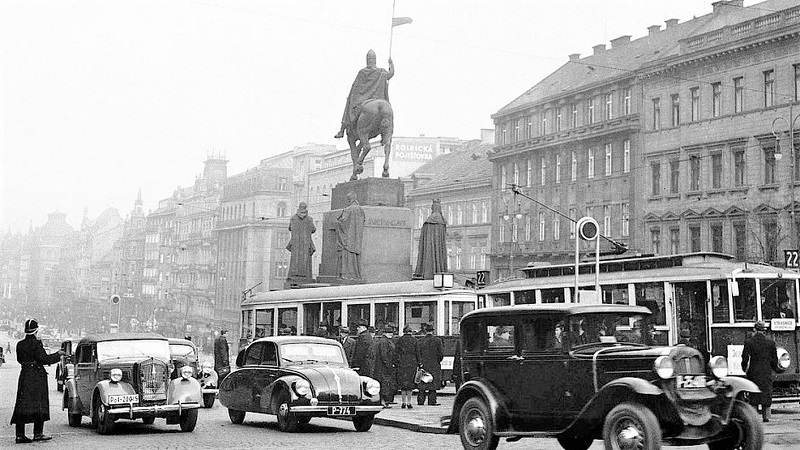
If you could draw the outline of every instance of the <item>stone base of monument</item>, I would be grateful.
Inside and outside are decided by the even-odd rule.
[[[355,192],[360,206],[380,206],[405,207],[404,188],[403,184],[399,179],[369,177],[368,178],[340,183],[331,189],[331,210],[343,209],[348,205],[347,194],[350,192]]]
[[[310,277],[288,277],[284,283],[284,289],[300,288],[315,284],[316,280]]]

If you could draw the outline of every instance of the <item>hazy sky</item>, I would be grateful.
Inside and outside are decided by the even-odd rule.
[[[370,48],[376,50],[379,67],[387,68],[393,0],[251,0],[68,1],[0,0],[0,159],[2,182],[0,194],[0,232],[42,226],[50,211],[64,211],[71,226],[78,228],[86,206],[92,219],[111,205],[127,215],[141,187],[146,211],[155,208],[159,199],[169,197],[177,186],[191,186],[210,153],[223,153],[227,158],[229,175],[256,166],[261,159],[312,142],[347,148],[344,140],[335,141],[347,93]],[[490,116],[567,61],[570,53],[592,54],[592,47],[623,35],[646,36],[648,27],[674,17],[683,21],[711,12],[711,0],[395,0],[395,17],[410,16],[414,23],[395,27],[391,52],[397,71],[389,86],[397,136],[442,136],[477,139],[481,128],[493,128]]]

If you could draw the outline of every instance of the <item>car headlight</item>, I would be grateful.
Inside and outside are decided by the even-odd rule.
[[[727,359],[723,356],[713,356],[709,361],[709,367],[711,372],[715,377],[720,378],[726,377],[728,374],[728,364]]]
[[[110,380],[115,383],[121,381],[122,377],[122,370],[118,368],[115,368],[110,371]]]
[[[302,379],[297,381],[293,383],[293,388],[296,394],[301,397],[305,397],[310,391],[310,383],[306,380]]]
[[[783,347],[779,347],[777,350],[778,361],[779,365],[783,370],[787,369],[791,363],[790,353]]]
[[[377,381],[373,379],[368,379],[366,382],[366,386],[365,388],[367,392],[370,396],[374,396],[379,394],[380,392],[380,383]]]
[[[657,357],[654,363],[654,369],[660,378],[665,379],[671,378],[674,373],[674,363],[671,357],[664,355]]]
[[[186,366],[181,367],[180,372],[181,376],[185,379],[188,379],[193,377],[194,372],[192,367],[188,365],[184,365]]]

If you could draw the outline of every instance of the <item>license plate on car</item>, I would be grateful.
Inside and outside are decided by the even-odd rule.
[[[355,406],[328,406],[327,415],[332,416],[350,416],[355,415]]]
[[[130,395],[113,395],[109,396],[109,400],[108,401],[110,405],[119,404],[139,403],[139,394],[132,394]]]
[[[676,387],[679,389],[697,389],[706,387],[706,379],[705,375],[678,375],[676,378]]]

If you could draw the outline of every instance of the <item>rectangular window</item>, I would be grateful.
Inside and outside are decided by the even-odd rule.
[[[651,228],[650,233],[651,252],[657,256],[660,252],[660,228]]]
[[[571,153],[571,181],[576,181],[577,177],[577,153],[573,150]]]
[[[660,180],[661,173],[660,162],[651,162],[651,194],[655,196],[661,195],[661,191]]]
[[[501,127],[501,135],[500,137],[501,145],[507,144],[508,142],[507,129],[508,126],[505,122]]]
[[[547,111],[546,111],[542,113],[540,125],[540,135],[544,135],[547,134],[548,130],[547,125]]]
[[[621,236],[625,237],[629,236],[630,214],[629,203],[622,203],[621,208]]]
[[[689,225],[690,252],[701,252],[701,229],[699,225]]]
[[[771,107],[775,105],[775,75],[774,70],[768,70],[763,72],[764,80],[764,107]]]
[[[771,262],[777,261],[778,249],[778,236],[777,219],[772,216],[762,218],[762,224],[764,236],[764,261]]]
[[[710,225],[711,243],[711,252],[723,253],[723,227],[722,223],[714,223]]]
[[[699,155],[689,155],[690,181],[690,191],[700,191],[700,175],[701,170],[700,159]]]
[[[477,269],[477,253],[478,249],[477,247],[473,245],[474,246],[470,246],[470,250],[469,263],[470,269]]]
[[[712,177],[712,188],[717,189],[721,188],[722,170],[722,153],[715,153],[711,155]]]
[[[721,82],[717,82],[712,84],[712,117],[719,117],[721,114]]]
[[[500,171],[501,171],[500,178],[500,189],[501,191],[505,191],[507,186],[507,175],[506,168],[505,166],[501,166]]]
[[[575,129],[578,125],[578,105],[574,102],[571,106],[571,112],[570,127]]]
[[[625,88],[623,92],[623,115],[627,116],[631,114],[631,92],[632,92],[631,88]]]
[[[526,183],[527,187],[531,187],[532,185],[532,163],[530,159],[527,162],[526,179]]]
[[[794,75],[794,101],[800,100],[800,64],[793,65]]]
[[[499,234],[499,242],[506,242],[505,224],[501,222],[502,224],[499,228],[498,230]],[[501,218],[502,220],[502,215]]]
[[[595,104],[594,99],[589,99],[588,109],[588,113],[589,117],[588,123],[591,124],[595,123]]]
[[[560,154],[556,154],[555,171],[555,182],[560,184],[561,180],[561,156]]]
[[[473,202],[472,204],[471,215],[471,223],[475,224],[478,223],[478,206],[477,202]],[[420,227],[421,229],[421,224]]]
[[[739,186],[745,186],[745,153],[743,148],[733,150],[734,168],[734,185],[738,187]]]
[[[533,122],[533,116],[528,116],[526,120],[526,138],[530,139],[534,137]]]
[[[560,238],[560,221],[559,217],[555,216],[552,221],[553,229],[553,239],[557,242]]]
[[[691,99],[691,120],[692,122],[700,120],[700,99],[699,88],[695,87],[690,89]]]
[[[610,206],[606,205],[607,206],[603,206],[603,235],[607,236],[611,236],[611,210]]]
[[[531,238],[532,226],[532,222],[530,214],[526,214],[525,217],[525,240],[530,242]]]
[[[541,157],[541,186],[545,186],[546,180],[546,162],[544,157]]]
[[[520,139],[520,125],[521,119],[514,121],[514,125],[513,132],[512,141],[517,143]]]
[[[775,147],[763,148],[764,160],[764,184],[771,184],[775,183]]]
[[[605,143],[605,176],[610,176],[612,172],[612,145],[609,143]]]
[[[623,173],[630,173],[630,146],[631,140],[623,140]]]
[[[482,216],[482,222],[487,224],[488,220],[488,212],[487,203],[484,199],[481,204]]]
[[[605,116],[605,120],[608,120],[613,119],[613,93],[607,93],[609,94],[605,94],[605,108],[604,112]]]
[[[569,217],[571,218],[570,223],[570,238],[574,238],[575,237],[577,217],[577,209],[575,208],[570,208],[569,211]]]
[[[680,125],[680,101],[679,94],[673,94],[671,97],[671,126],[676,127]]]
[[[556,132],[560,132],[562,129],[562,109],[563,108],[560,107],[556,108],[555,129]]]
[[[675,160],[670,161],[670,193],[675,194],[679,193],[680,175],[680,169],[679,160],[675,159]]]
[[[544,241],[545,239],[545,213],[543,212],[539,212],[539,241]]]
[[[743,261],[747,261],[747,247],[746,224],[744,221],[737,221],[732,223],[733,229],[733,236],[735,253],[736,259]]]
[[[660,98],[652,98],[653,110],[653,117],[652,130],[659,130],[660,128],[661,119],[660,102]]]
[[[680,230],[677,226],[669,229],[670,247],[670,254],[678,254],[680,251]]]
[[[588,173],[587,177],[590,178],[594,178],[595,172],[595,163],[594,150],[595,149],[592,148],[588,149]]]
[[[520,175],[518,163],[514,162],[513,165],[513,182],[514,186],[519,186],[519,175]]]
[[[734,93],[734,113],[739,113],[743,111],[743,96],[744,90],[742,77],[738,77],[733,79]]]

